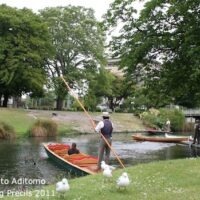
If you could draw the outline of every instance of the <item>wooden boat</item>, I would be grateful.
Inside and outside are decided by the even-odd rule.
[[[184,141],[188,141],[189,139],[189,137],[180,136],[176,137],[172,136],[174,137],[170,137],[168,134],[168,137],[162,137],[156,136],[154,137],[146,136],[139,134],[135,134],[137,135],[132,135],[132,137],[134,140],[141,141],[159,142],[175,143],[178,143]]]
[[[165,132],[165,137],[168,138],[185,138],[184,142],[185,141],[193,141],[193,140],[192,136],[180,136],[174,135],[170,135],[166,133]]]
[[[96,174],[97,172],[95,171],[97,167],[97,161],[98,161],[97,157],[96,157],[82,153],[69,155],[67,153],[70,146],[66,144],[56,143],[51,143],[49,144],[43,143],[43,145],[47,154],[49,158],[53,160],[57,163],[62,167],[71,173],[79,176]]]

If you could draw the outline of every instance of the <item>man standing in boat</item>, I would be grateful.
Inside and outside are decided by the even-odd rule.
[[[194,130],[195,128],[195,133],[194,137],[193,144],[195,144],[197,140],[197,144],[200,144],[200,120],[198,119],[197,118],[195,125]]]
[[[110,157],[110,147],[112,142],[112,138],[113,126],[112,122],[110,121],[110,117],[108,112],[103,112],[103,116],[102,114],[103,120],[98,123],[95,129],[95,131],[102,134],[103,136],[102,138],[102,135],[100,139],[99,150],[98,159],[97,170],[100,170],[101,168],[101,162],[103,159],[104,153],[105,151],[105,162],[108,164]]]

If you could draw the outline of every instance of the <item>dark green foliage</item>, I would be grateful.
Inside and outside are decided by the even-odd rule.
[[[97,104],[101,103],[102,99],[102,97],[107,97],[111,95],[112,93],[112,83],[115,78],[114,77],[112,74],[102,67],[103,68],[100,68],[98,73],[90,76],[90,80],[88,82],[88,86],[89,84],[88,90],[85,96],[84,97],[84,102],[87,108],[94,111],[96,108]]]
[[[96,109],[96,107],[98,103],[96,102],[98,102],[98,98],[96,97],[92,91],[90,91],[84,98],[84,104],[86,109],[90,111],[95,111]]]
[[[161,119],[165,119],[161,121],[165,123],[167,121],[163,121],[167,119],[166,118],[170,120],[171,121],[171,125],[172,131],[178,131],[182,130],[185,122],[185,118],[183,113],[181,113],[183,112],[177,109],[160,109],[160,113],[159,118]]]
[[[134,15],[134,1],[128,0],[115,0],[112,4],[105,18],[105,24],[107,29],[116,25],[120,22],[122,22],[121,31],[117,37],[114,37],[110,45],[114,56],[121,58],[120,66],[126,70],[126,76],[134,83],[142,83],[147,89],[147,93],[151,91],[150,99],[154,99],[155,104],[158,103],[162,106],[170,103],[171,102],[184,106],[193,107],[200,105],[200,95],[199,91],[200,77],[200,58],[199,54],[200,46],[200,39],[199,35],[200,29],[200,13],[199,9],[200,3],[196,0],[175,1],[157,0],[151,0],[146,2],[144,7],[139,15]]]
[[[84,81],[90,81],[91,75],[97,73],[98,69],[97,67],[102,65],[104,62],[103,54],[104,48],[104,40],[103,33],[101,29],[100,24],[95,19],[93,10],[81,7],[69,6],[67,7],[63,7],[47,8],[41,11],[41,15],[48,25],[50,33],[52,37],[51,43],[54,47],[55,51],[55,55],[51,62],[48,63],[49,70],[49,74],[52,79],[53,84],[52,84],[55,89],[57,97],[57,109],[62,109],[62,102],[66,96],[68,90],[58,81],[59,77],[63,76],[73,89],[77,89],[81,92],[84,86]]]
[[[40,17],[35,14],[30,10],[26,9],[18,9],[9,7],[5,5],[1,5],[0,8],[0,72],[0,94],[4,95],[4,99],[11,96],[20,96],[24,93],[31,93],[40,94],[43,90],[43,86],[46,82],[46,74],[45,61],[50,57],[51,53],[50,39],[47,27],[43,22]],[[6,106],[7,102],[2,106]]]
[[[154,109],[150,109],[150,110],[141,114],[141,117],[144,123],[148,126],[154,128],[158,128],[162,129],[164,126],[167,120],[168,119],[169,119],[171,123],[171,127],[172,131],[182,131],[185,122],[185,118],[182,112],[176,109],[165,109],[163,108],[159,110]]]

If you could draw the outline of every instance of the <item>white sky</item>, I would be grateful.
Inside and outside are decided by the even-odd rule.
[[[107,9],[109,8],[109,4],[113,2],[113,0],[0,0],[0,4],[5,4],[12,7],[23,8],[25,7],[31,9],[36,12],[38,10],[42,9],[46,7],[53,7],[62,6],[66,6],[70,4],[76,6],[82,6],[87,8],[91,8],[95,11],[95,15],[97,19],[101,19],[101,16],[106,13]]]

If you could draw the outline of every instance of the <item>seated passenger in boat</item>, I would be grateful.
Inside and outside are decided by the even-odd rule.
[[[68,151],[69,156],[70,155],[75,154],[79,154],[80,152],[76,147],[76,143],[72,143],[72,145],[70,149]]]

